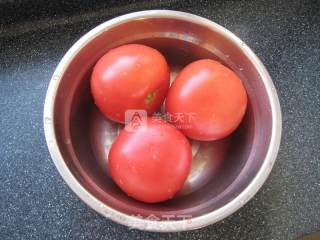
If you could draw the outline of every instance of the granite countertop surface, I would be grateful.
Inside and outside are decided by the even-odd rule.
[[[320,40],[320,1],[236,1],[181,1],[177,0],[147,1],[68,1],[0,0],[0,186],[0,239],[175,239],[241,239],[245,240],[258,239],[294,239],[305,234],[320,230]],[[247,43],[263,61],[272,76],[279,95],[283,114],[283,135],[279,154],[272,173],[264,185],[251,201],[233,215],[218,223],[198,230],[178,233],[151,233],[127,228],[104,218],[86,206],[67,186],[58,173],[48,153],[43,131],[42,116],[44,100],[49,80],[57,64],[63,55],[79,37],[100,23],[125,13],[148,9],[169,9],[185,11],[211,19],[232,31]]]

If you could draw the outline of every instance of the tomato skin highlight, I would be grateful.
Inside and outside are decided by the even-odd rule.
[[[114,121],[124,123],[125,111],[131,109],[144,109],[150,115],[160,108],[168,91],[169,85],[169,67],[163,55],[157,50],[150,47],[138,44],[128,44],[112,49],[99,59],[94,67],[91,78],[91,91],[96,105],[105,116]]]
[[[193,120],[179,119],[174,120],[176,126],[187,136],[193,139],[205,141],[217,140],[225,137],[232,133],[240,124],[246,112],[247,100],[247,96],[246,91],[239,77],[231,70],[220,63],[210,59],[202,59],[194,62],[188,65],[180,72],[170,88],[168,94],[166,101],[166,111],[173,116],[179,114],[185,116],[191,113],[193,114]]]
[[[110,174],[117,185],[130,196],[138,200],[149,203],[161,202],[170,199],[183,187],[184,183],[187,178],[190,171],[192,159],[192,153],[190,143],[184,135],[172,125],[162,120],[155,120],[147,118],[147,127],[145,130],[130,132],[125,129],[122,130],[111,147],[108,157],[108,166]]]

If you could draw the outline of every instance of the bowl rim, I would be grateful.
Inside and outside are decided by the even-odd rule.
[[[277,93],[271,78],[265,67],[256,55],[246,44],[230,31],[214,22],[205,18],[192,14],[184,12],[168,10],[147,10],[126,14],[107,21],[99,25],[84,35],[71,47],[60,61],[53,74],[48,87],[45,100],[43,117],[45,137],[51,157],[58,171],[66,183],[78,197],[90,207],[102,215],[116,222],[130,227],[148,231],[163,232],[175,232],[196,229],[215,223],[234,213],[252,198],[261,187],[269,175],[276,159],[280,144],[282,128],[282,121],[280,105]],[[108,29],[120,24],[130,21],[143,18],[164,18],[176,19],[202,25],[212,29],[230,40],[233,44],[237,45],[253,64],[259,73],[266,89],[271,107],[272,119],[272,129],[269,147],[263,163],[256,175],[248,185],[236,198],[219,208],[213,211],[197,217],[189,219],[161,221],[155,221],[149,218],[145,219],[134,217],[121,212],[108,206],[94,196],[81,185],[71,172],[64,161],[57,142],[54,125],[54,108],[58,87],[68,66],[81,49],[93,39]]]

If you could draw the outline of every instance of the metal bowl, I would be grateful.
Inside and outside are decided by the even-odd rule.
[[[47,93],[44,110],[44,125],[47,144],[55,165],[63,178],[73,191],[88,205],[102,215],[124,225],[145,230],[166,232],[196,229],[216,222],[230,215],[252,198],[268,177],[276,158],[281,138],[281,112],[277,94],[271,79],[264,66],[248,46],[228,30],[209,20],[187,13],[163,10],[153,10],[133,13],[115,18],[98,26],[85,35],[73,45],[60,62],[53,75]],[[239,129],[229,137],[220,141],[212,142],[192,142],[194,156],[192,170],[184,187],[175,197],[168,201],[156,204],[148,204],[137,201],[129,197],[116,186],[108,175],[107,164],[108,149],[121,126],[102,117],[93,102],[90,92],[89,82],[92,69],[97,60],[110,49],[126,43],[142,43],[156,48],[164,54],[170,65],[172,79],[183,66],[197,59],[206,58],[216,59],[235,71],[243,81],[247,91],[249,101],[246,115]]]

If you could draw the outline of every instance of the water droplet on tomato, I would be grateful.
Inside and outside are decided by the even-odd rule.
[[[123,183],[122,179],[119,179],[119,184],[122,185],[123,185]]]

